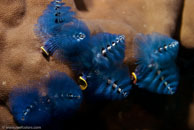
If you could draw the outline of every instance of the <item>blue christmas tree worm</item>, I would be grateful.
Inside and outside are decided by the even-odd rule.
[[[132,87],[131,80],[129,76],[129,72],[127,67],[121,66],[120,67],[112,66],[112,67],[106,70],[100,71],[100,70],[87,73],[83,73],[82,76],[87,82],[88,83],[88,87],[85,92],[86,93],[86,97],[90,97],[87,99],[94,100],[105,100],[103,99],[110,100],[120,100],[125,98],[128,97],[130,91]]]
[[[167,36],[162,35],[157,33],[152,33],[154,34],[148,35],[139,34],[135,37],[134,42],[136,45],[136,49],[135,56],[137,60],[137,67],[135,71],[135,73],[137,77],[137,84],[140,88],[144,88],[150,91],[155,92],[161,94],[173,94],[175,93],[178,86],[179,80],[179,75],[177,67],[175,63],[176,58],[178,53],[179,43],[175,40]]]
[[[79,108],[82,102],[82,92],[77,84],[63,72],[59,72],[55,71],[56,72],[51,72],[48,77],[43,78],[41,82],[30,84],[32,85],[27,85],[16,87],[13,90],[10,94],[9,99],[10,109],[17,123],[21,125],[38,126],[45,126],[49,125],[52,120],[61,119],[67,119],[71,117]]]
[[[68,58],[72,55],[76,55],[79,51],[84,51],[84,48],[87,47],[87,43],[90,36],[90,32],[88,28],[85,24],[85,23],[75,18],[75,12],[71,11],[71,8],[67,6],[63,6],[66,4],[61,2],[61,0],[55,0],[49,4],[47,8],[44,12],[42,16],[39,17],[38,22],[35,29],[35,32],[39,38],[40,37],[43,40],[44,44],[41,48],[46,55],[53,55],[53,53],[57,50],[59,50],[63,52],[65,57]]]

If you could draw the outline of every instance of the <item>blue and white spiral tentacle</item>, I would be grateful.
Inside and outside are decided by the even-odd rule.
[[[64,73],[60,72],[51,72],[49,76],[50,77],[46,77],[44,82],[36,83],[32,84],[34,85],[29,85],[17,87],[16,86],[10,94],[9,99],[10,109],[17,123],[21,125],[36,126],[43,126],[45,127],[49,125],[53,121],[51,120],[62,119],[66,119],[72,116],[79,108],[82,102],[82,92],[77,84],[70,78]]]
[[[137,46],[136,51],[137,67],[135,71],[136,74],[138,79],[137,85],[141,88],[143,88],[149,90],[149,91],[161,94],[173,94],[176,92],[179,82],[179,74],[175,61],[178,51],[179,43],[175,40],[166,36],[156,33],[152,33],[154,34],[148,35],[138,34],[136,37],[134,41]]]
[[[125,98],[128,97],[130,91],[132,86],[130,77],[129,76],[129,72],[127,67],[123,67],[123,66],[121,67],[111,67],[110,69],[102,71],[95,71],[87,73],[83,73],[83,74],[85,78],[88,83],[88,87],[85,91],[86,95],[87,98],[93,100],[120,100]]]

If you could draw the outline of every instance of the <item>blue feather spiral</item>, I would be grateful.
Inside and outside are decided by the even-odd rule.
[[[64,3],[62,3],[61,0],[55,0],[49,4],[47,8],[44,12],[42,16],[40,16],[38,20],[38,24],[36,26],[35,32],[40,36],[43,38],[47,38],[56,35],[58,31],[60,31],[62,26],[67,23],[71,22],[75,20],[75,12],[71,11],[71,8],[67,6],[63,6],[66,4]]]
[[[173,94],[175,93],[178,86],[179,80],[179,75],[177,67],[175,63],[175,61],[178,51],[179,43],[175,40],[166,36],[156,33],[151,34],[153,35],[147,35],[139,34],[136,36],[134,41],[137,46],[136,47],[136,53],[137,65],[138,65],[135,71],[136,74],[138,79],[137,85],[141,88],[147,89],[147,90],[161,94]]]
[[[93,60],[92,58],[93,66],[108,68],[112,65],[117,65],[122,64],[124,58],[125,50],[125,36],[123,35],[119,35],[107,33],[100,33],[95,35],[91,38],[92,48],[93,49],[91,49],[94,55]]]
[[[121,67],[112,67],[106,70],[101,71],[97,70],[90,72],[86,73],[83,73],[83,77],[85,78],[88,83],[88,88],[85,90],[86,96],[88,99],[95,100],[105,100],[103,99],[110,100],[120,100],[125,98],[128,97],[130,91],[132,87],[131,80],[129,76],[128,68],[123,66]]]
[[[90,32],[88,28],[85,24],[85,23],[75,18],[75,12],[71,11],[71,8],[67,6],[63,6],[66,4],[61,2],[61,0],[55,0],[49,4],[47,8],[44,12],[42,16],[39,17],[35,30],[36,35],[42,39],[43,39],[44,45],[43,47],[45,52],[49,55],[53,55],[53,53],[57,50],[61,52],[63,59],[69,60],[72,55],[77,55],[81,51],[82,51],[87,47],[90,35]]]
[[[77,84],[70,78],[64,73],[60,72],[51,72],[49,76],[49,77],[42,78],[44,82],[34,83],[33,85],[29,85],[17,87],[14,88],[9,97],[9,101],[11,113],[13,114],[16,121],[17,122],[21,125],[38,126],[45,126],[49,125],[50,122],[55,119],[67,119],[73,115],[80,106],[82,101],[82,92]]]

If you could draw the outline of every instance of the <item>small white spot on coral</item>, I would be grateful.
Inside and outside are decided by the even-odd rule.
[[[6,80],[5,82],[4,80],[2,83],[3,86],[6,86],[7,84]]]

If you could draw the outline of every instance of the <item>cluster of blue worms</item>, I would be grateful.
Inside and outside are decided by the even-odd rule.
[[[162,94],[175,94],[179,81],[179,75],[176,63],[176,59],[179,47],[178,41],[163,35],[156,33],[149,35],[138,34],[134,39],[134,44],[136,45],[135,54],[137,67],[131,76],[128,66],[124,65],[123,61],[125,56],[125,36],[121,34],[113,34],[106,32],[102,32],[91,36],[90,30],[84,22],[76,18],[74,12],[60,0],[55,0],[49,4],[47,8],[39,18],[35,28],[35,32],[39,38],[43,41],[42,52],[48,57],[52,56],[61,61],[69,64],[78,77],[78,81],[77,82],[70,78],[65,73],[55,71],[50,73],[39,82],[14,88],[9,97],[10,109],[17,123],[21,125],[38,125],[45,126],[53,120],[67,119],[73,115],[79,108],[83,99],[83,94],[87,101],[88,100],[96,101],[97,100],[121,100],[128,97],[130,91],[134,85],[152,92]]]

